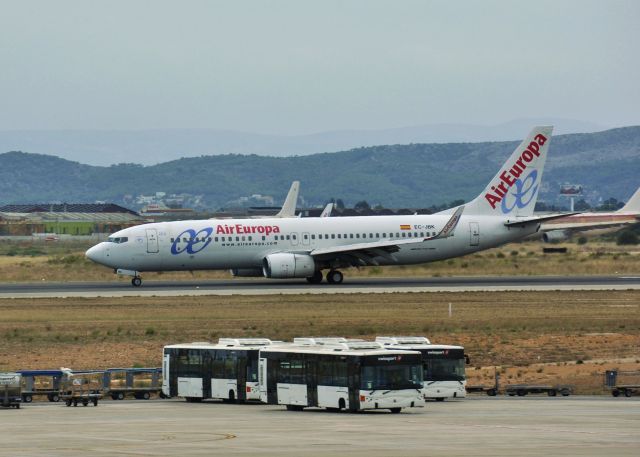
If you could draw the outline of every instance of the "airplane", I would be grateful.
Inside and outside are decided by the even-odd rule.
[[[275,218],[292,218],[297,216],[295,214],[299,191],[300,187],[300,181],[293,181],[283,204],[280,210],[276,215],[270,216],[255,215],[248,218],[252,219]],[[210,218],[210,220],[224,219],[226,218]]]
[[[567,240],[573,233],[591,230],[596,230],[601,233],[615,231],[628,225],[640,223],[640,189],[639,187],[625,205],[619,210],[612,212],[587,212],[568,216],[543,223],[540,230],[543,234],[543,241],[548,242]]]
[[[174,221],[144,224],[124,229],[111,235],[107,240],[92,247],[85,253],[88,259],[114,269],[115,274],[132,276],[131,284],[138,288],[142,283],[141,273],[152,271],[180,271],[231,269],[238,276],[262,276],[275,279],[306,278],[309,283],[320,283],[323,279],[323,270],[327,270],[326,281],[332,284],[342,283],[344,276],[340,268],[368,266],[416,264],[462,256],[522,239],[538,231],[541,223],[565,215],[532,216],[549,147],[553,126],[535,127],[515,150],[482,192],[473,201],[450,210],[450,214],[373,216],[367,217],[282,218]]]

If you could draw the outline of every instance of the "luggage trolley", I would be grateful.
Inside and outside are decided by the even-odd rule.
[[[102,397],[102,387],[103,371],[87,371],[73,372],[67,369],[63,369],[63,377],[61,381],[61,392],[60,399],[65,402],[66,406],[72,406],[76,407],[79,403],[86,407],[90,403],[97,407],[99,401]]]

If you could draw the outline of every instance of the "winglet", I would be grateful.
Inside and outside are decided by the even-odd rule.
[[[425,241],[428,240],[440,239],[447,238],[453,235],[456,228],[464,210],[465,206],[463,205],[458,207],[452,216],[447,222],[441,231],[436,235],[425,239]]]
[[[300,182],[298,181],[293,181],[284,203],[281,209],[274,217],[281,218],[288,218],[295,217],[296,206],[298,197]]]
[[[323,218],[324,217],[328,217],[331,215],[333,208],[334,204],[332,203],[328,203],[322,212],[319,217]]]

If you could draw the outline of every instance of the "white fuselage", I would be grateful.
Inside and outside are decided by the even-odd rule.
[[[407,241],[413,239],[415,243],[399,244],[397,252],[375,258],[379,265],[402,264],[415,264],[461,256],[521,239],[537,231],[539,224],[528,224],[522,227],[506,227],[507,217],[463,215],[452,236],[440,239],[423,240],[440,232],[449,219],[449,215],[413,215],[409,216],[383,216],[320,218],[199,220],[153,223],[128,228],[111,235],[111,242],[103,242],[88,250],[87,257],[96,262],[113,268],[139,271],[158,271],[262,268],[264,258],[271,254],[284,252],[316,255],[314,250],[395,240]]]

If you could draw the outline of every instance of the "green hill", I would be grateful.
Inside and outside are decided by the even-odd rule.
[[[486,142],[480,143],[418,144],[365,147],[342,152],[280,158],[251,155],[225,155],[185,158],[152,166],[121,164],[108,167],[89,166],[51,156],[18,152],[0,153],[0,203],[48,202],[52,201],[87,202],[103,200],[121,203],[124,195],[152,194],[157,191],[203,195],[207,207],[216,208],[233,199],[254,194],[269,194],[281,202],[293,179],[302,180],[301,194],[308,204],[322,204],[332,197],[341,198],[349,205],[361,200],[390,207],[425,207],[458,199],[468,200],[478,194],[516,146],[518,142]],[[562,135],[553,138],[544,178],[541,199],[555,202],[560,184],[571,183],[583,185],[588,199],[594,202],[599,198],[613,197],[625,201],[640,184],[640,127],[626,127],[597,133]]]

